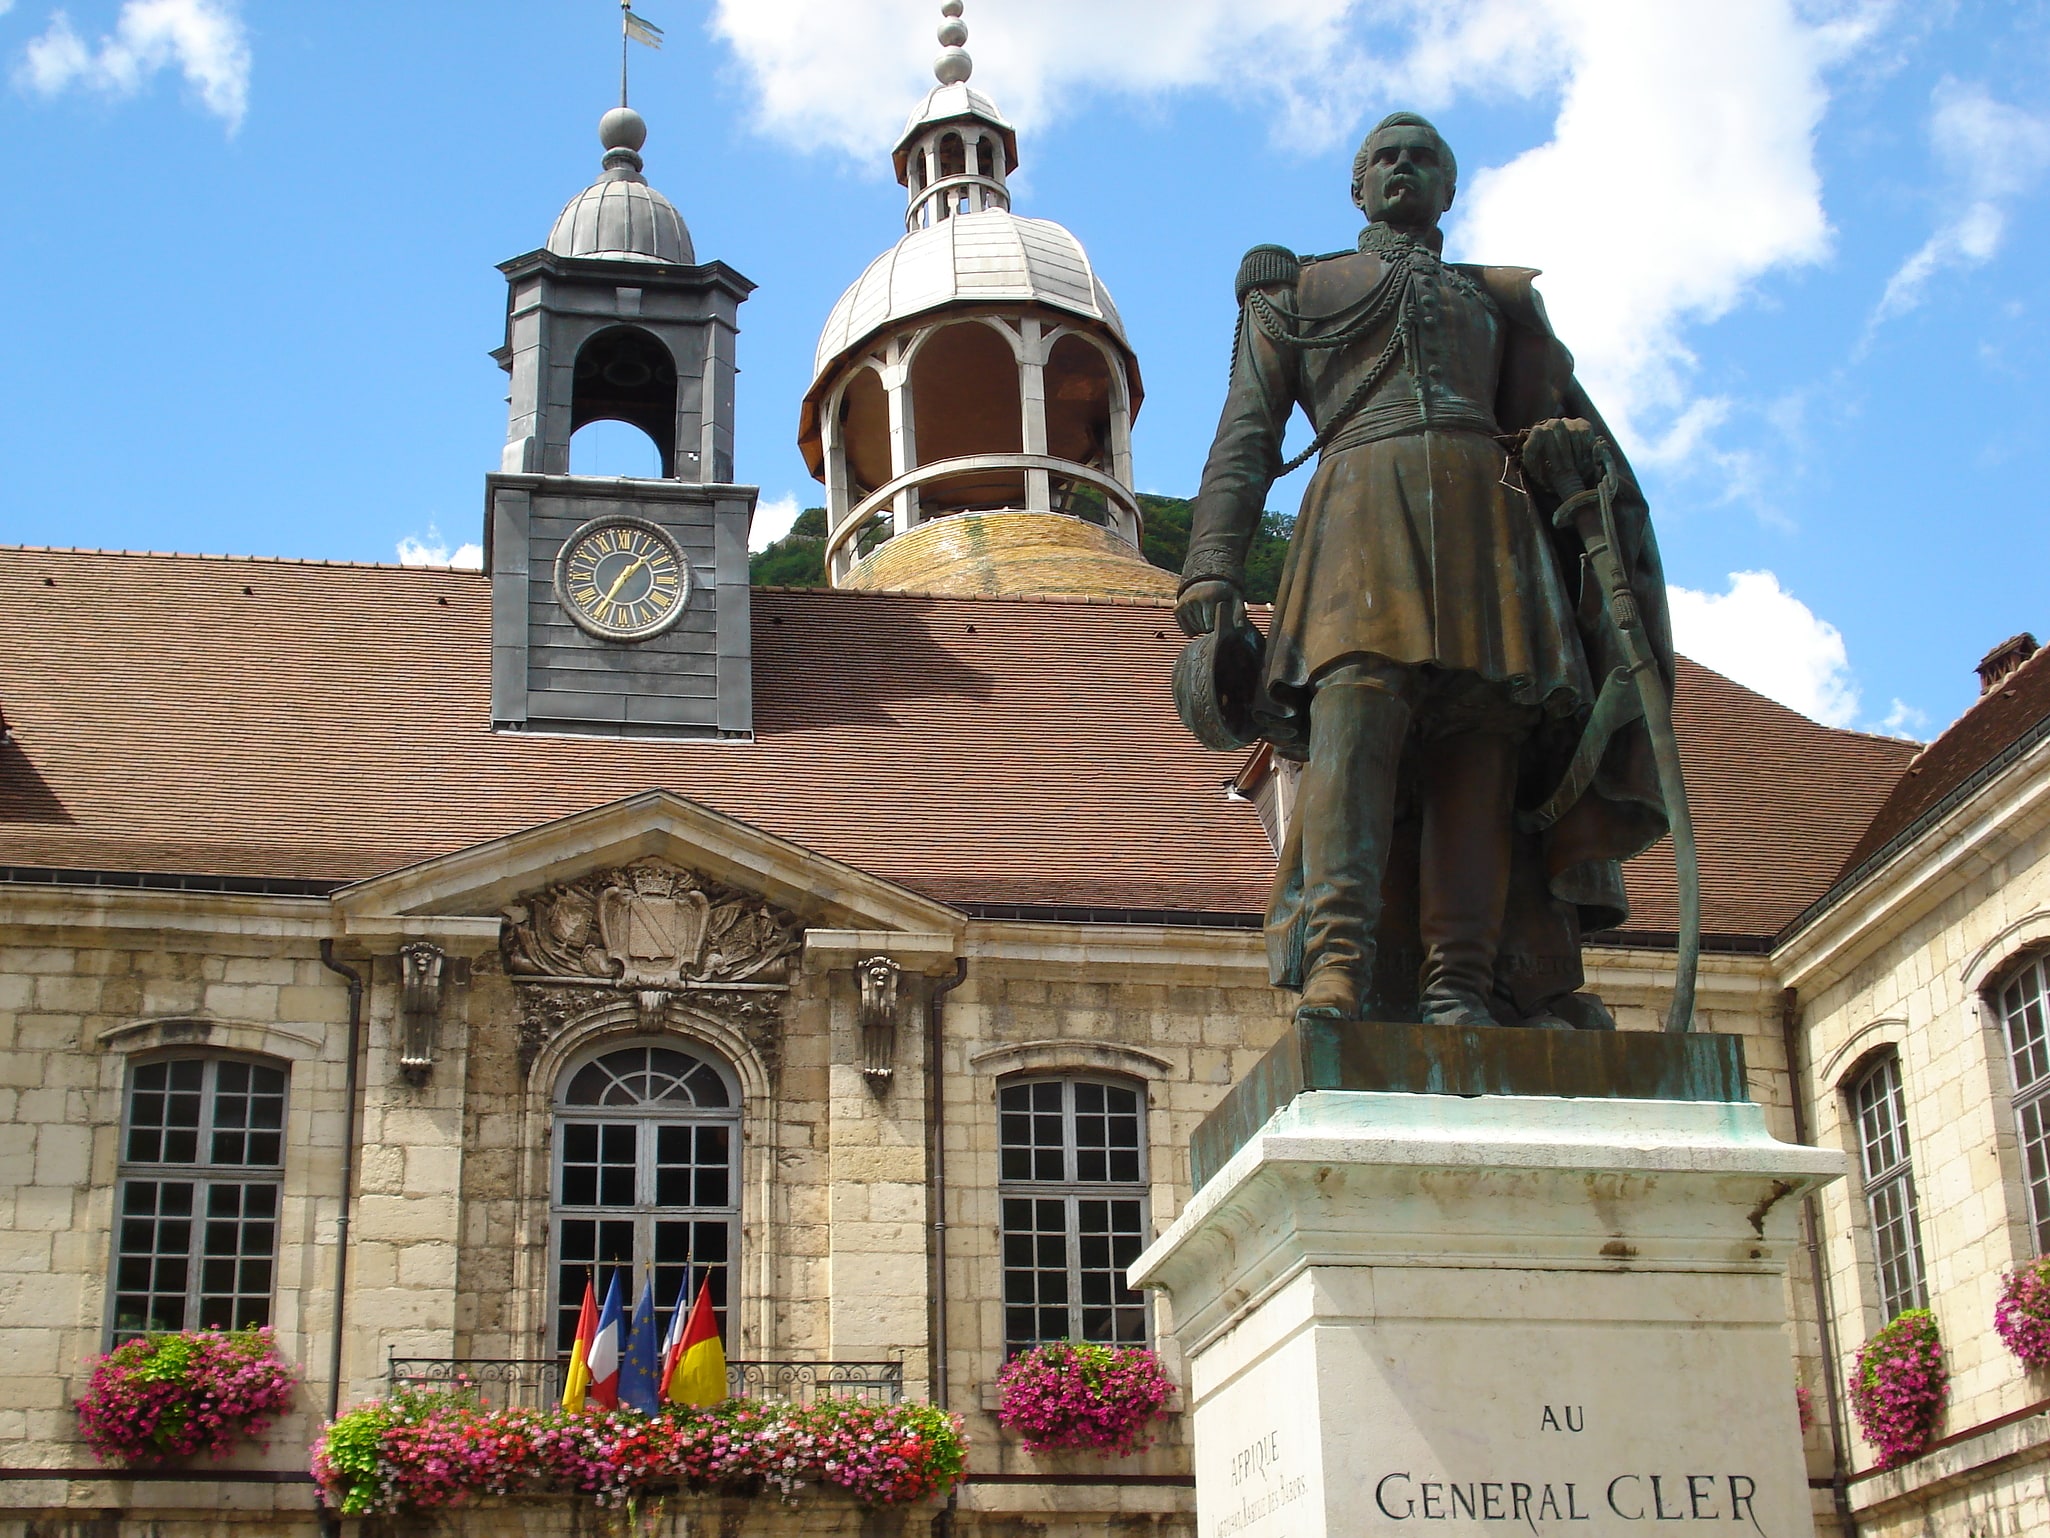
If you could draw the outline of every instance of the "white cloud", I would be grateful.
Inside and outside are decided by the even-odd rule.
[[[1841,633],[1781,587],[1776,575],[1768,570],[1730,573],[1728,591],[1717,595],[1669,585],[1668,592],[1676,648],[1688,657],[1823,724],[1836,727],[1848,727],[1858,714],[1859,693]]]
[[[757,503],[750,531],[749,546],[750,552],[761,551],[788,533],[801,511],[795,494],[787,494],[782,497]]]
[[[77,33],[65,12],[55,12],[46,30],[28,45],[17,70],[17,81],[44,96],[54,96],[77,84],[115,96],[134,96],[149,78],[168,68],[177,68],[208,110],[234,129],[246,114],[251,58],[245,31],[229,0],[125,0],[112,32],[91,45]]]
[[[1870,319],[1874,327],[1919,305],[1930,280],[1942,270],[1982,265],[1997,252],[2006,232],[2008,203],[2030,189],[2050,165],[2050,121],[1993,100],[1982,87],[1946,78],[1935,88],[1929,134],[1932,152],[1941,171],[1942,223],[1891,277]]]
[[[972,55],[990,65],[975,80],[1016,123],[1043,121],[1068,96],[1097,89],[1128,96],[1204,87],[1279,106],[1279,127],[1292,137],[1318,141],[1346,131],[1357,117],[1361,91],[1332,91],[1341,79],[1356,84],[1366,53],[1349,24],[1361,0],[1303,0],[1284,8],[1259,0],[1122,0],[1111,17],[1100,0],[974,0],[966,14]],[[769,132],[806,148],[835,148],[874,166],[893,141],[908,112],[934,83],[930,68],[939,18],[937,0],[788,0],[772,7],[757,0],[715,0],[710,30],[732,47],[755,91],[761,123]]]
[[[1272,106],[1275,138],[1297,152],[1346,148],[1365,122],[1399,104],[1436,111],[1466,98],[1556,98],[1551,139],[1497,168],[1467,163],[1451,232],[1456,252],[1474,259],[1543,267],[1546,302],[1611,423],[1651,463],[1697,458],[1730,403],[1695,390],[1686,328],[1727,314],[1765,274],[1823,259],[1831,241],[1812,147],[1828,98],[1824,72],[1875,36],[1893,0],[1726,0],[1719,4],[1647,4],[1642,0],[1472,0],[1458,7],[1406,0],[1125,0],[1109,15],[1099,0],[974,0],[969,49],[987,64],[976,80],[1026,126],[1077,94],[1206,91]],[[754,88],[761,126],[792,143],[843,150],[873,167],[931,78],[933,0],[716,0],[711,30],[730,45]]]
[[[396,549],[400,565],[412,567],[448,567],[467,570],[482,570],[483,552],[481,544],[473,542],[462,543],[452,549],[435,525],[430,524],[424,536],[408,535],[398,541]]]
[[[1822,260],[1831,245],[1813,140],[1829,100],[1823,72],[1874,31],[1880,12],[1866,7],[1820,23],[1793,0],[1735,0],[1719,5],[1645,5],[1639,0],[1538,0],[1500,15],[1489,9],[1435,40],[1431,58],[1449,88],[1475,88],[1515,23],[1542,36],[1546,45],[1525,57],[1546,68],[1561,100],[1551,139],[1507,163],[1464,177],[1454,243],[1468,259],[1541,267],[1544,299],[1592,394],[1619,432],[1651,463],[1679,463],[1694,455],[1729,406],[1721,397],[1693,398],[1694,355],[1684,339],[1687,327],[1728,314],[1767,273]]]

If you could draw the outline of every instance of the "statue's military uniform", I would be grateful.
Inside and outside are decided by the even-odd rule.
[[[1434,244],[1373,224],[1356,252],[1304,261],[1270,246],[1249,253],[1238,283],[1243,308],[1230,389],[1196,502],[1183,586],[1212,577],[1241,583],[1247,549],[1282,461],[1283,430],[1299,404],[1315,427],[1319,466],[1305,494],[1275,600],[1256,721],[1283,753],[1310,760],[1269,918],[1276,984],[1301,987],[1304,946],[1341,956],[1364,949],[1370,971],[1375,937],[1344,934],[1348,904],[1379,919],[1379,894],[1359,890],[1390,869],[1388,837],[1374,826],[1416,816],[1417,790],[1464,798],[1458,821],[1490,824],[1490,846],[1433,836],[1425,805],[1423,936],[1381,936],[1387,960],[1420,945],[1427,996],[1434,971],[1457,974],[1458,931],[1488,920],[1429,910],[1433,850],[1448,882],[1508,888],[1506,898],[1478,889],[1446,901],[1498,910],[1460,985],[1491,997],[1497,1017],[1536,1015],[1579,985],[1579,929],[1619,924],[1628,913],[1618,864],[1666,831],[1655,771],[1642,723],[1611,740],[1591,792],[1545,834],[1512,835],[1513,807],[1544,797],[1571,754],[1612,658],[1575,537],[1554,530],[1523,488],[1510,435],[1549,418],[1597,418],[1545,318],[1528,270],[1444,264]],[[1625,562],[1668,677],[1672,667],[1662,574],[1641,499],[1625,465],[1620,519]],[[1377,777],[1388,782],[1384,804],[1350,826],[1340,805]],[[1316,838],[1374,845],[1348,867],[1345,848],[1316,849]],[[1516,866],[1514,877],[1464,874],[1474,862]],[[1409,924],[1406,904],[1390,902],[1390,924]]]

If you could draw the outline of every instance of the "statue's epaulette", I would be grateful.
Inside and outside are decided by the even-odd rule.
[[[1301,259],[1292,251],[1277,245],[1258,245],[1249,250],[1242,259],[1235,281],[1235,299],[1242,305],[1248,292],[1257,287],[1275,286],[1294,287],[1300,275]]]

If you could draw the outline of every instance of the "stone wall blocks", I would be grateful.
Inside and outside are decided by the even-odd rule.
[[[923,1147],[899,1145],[833,1149],[831,1156],[831,1177],[834,1182],[922,1182],[926,1175]]]
[[[75,974],[79,969],[77,952],[68,947],[0,947],[0,972],[11,974]]]
[[[20,1229],[34,1231],[58,1231],[72,1228],[76,1220],[76,1206],[80,1193],[71,1187],[56,1188],[24,1184],[14,1192],[14,1224]]]
[[[412,1243],[399,1248],[397,1256],[397,1282],[400,1287],[427,1289],[454,1289],[457,1277],[457,1246],[453,1243]]]
[[[210,1014],[227,1019],[269,1021],[278,1019],[278,986],[263,984],[234,984],[223,982],[209,982],[202,993],[202,1005]]]
[[[277,1018],[283,1021],[307,1024],[332,1025],[345,1025],[347,1018],[347,988],[295,982],[278,988]]]
[[[38,1185],[88,1187],[91,1179],[92,1130],[88,1127],[45,1123],[38,1129],[35,1162],[35,1180]]]

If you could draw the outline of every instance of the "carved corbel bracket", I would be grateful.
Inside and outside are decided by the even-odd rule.
[[[442,992],[446,955],[438,946],[423,940],[401,946],[398,953],[401,985],[400,1070],[410,1082],[424,1081],[432,1072],[438,1049]]]
[[[873,1090],[886,1091],[893,1077],[902,967],[886,955],[874,955],[861,960],[856,969],[859,992],[858,1016],[861,1040],[861,1070]]]

